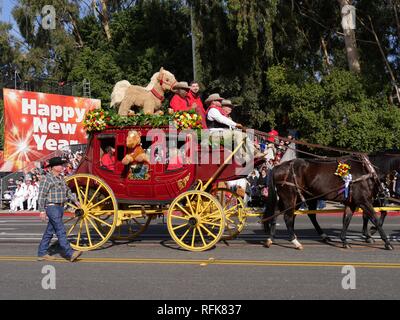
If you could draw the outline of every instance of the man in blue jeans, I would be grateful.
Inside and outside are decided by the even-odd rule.
[[[74,196],[62,177],[63,165],[68,161],[60,157],[55,157],[50,159],[48,165],[51,169],[40,182],[39,187],[39,196],[38,196],[40,216],[43,220],[47,216],[49,221],[38,250],[38,261],[49,260],[54,260],[54,258],[48,254],[50,242],[54,234],[56,234],[61,248],[64,252],[65,256],[69,261],[73,262],[83,253],[80,251],[74,251],[71,247],[67,237],[65,228],[62,220],[64,212],[64,203],[68,200],[74,201],[77,206],[80,207],[80,203],[76,201]]]

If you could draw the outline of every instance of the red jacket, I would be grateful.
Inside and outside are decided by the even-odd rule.
[[[187,97],[189,102],[190,107],[191,106],[195,103],[197,105],[195,109],[196,113],[202,117],[202,128],[205,129],[207,128],[206,119],[206,113],[202,102],[200,96],[198,96],[196,97],[191,90],[188,93]]]
[[[267,139],[268,141],[273,143],[275,141],[275,137],[279,135],[278,131],[277,131],[273,129],[269,132],[268,133],[269,137]]]
[[[175,112],[180,111],[187,111],[191,109],[191,107],[187,98],[183,98],[177,94],[175,94],[171,100],[170,102],[170,106]]]
[[[189,105],[192,106],[194,102],[195,103],[199,109],[200,111],[201,109],[204,114],[205,112],[204,107],[200,97],[199,95],[195,96],[193,92],[190,89],[187,95],[187,98],[189,102]]]

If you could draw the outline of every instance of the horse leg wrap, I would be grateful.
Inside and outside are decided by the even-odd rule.
[[[296,239],[295,239],[291,241],[292,243],[296,248],[296,249],[303,250],[303,247],[301,243]]]
[[[268,249],[273,243],[272,239],[268,238],[265,242],[265,245]]]

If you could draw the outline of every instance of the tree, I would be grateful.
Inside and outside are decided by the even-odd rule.
[[[267,81],[271,90],[270,103],[274,105],[280,103],[288,113],[289,119],[289,125],[298,129],[302,135],[302,138],[312,143],[342,147],[354,150],[369,152],[393,148],[398,145],[397,135],[400,134],[400,109],[390,104],[379,96],[368,96],[361,78],[348,71],[335,69],[320,82],[315,79],[311,79],[299,82],[297,72],[281,66],[273,66],[267,73]]]
[[[356,73],[360,73],[361,71],[358,52],[356,41],[355,29],[356,15],[355,8],[356,7],[352,6],[353,0],[338,0],[340,7],[341,14],[342,20],[342,26],[344,34],[346,49],[347,57],[349,65],[350,71]]]

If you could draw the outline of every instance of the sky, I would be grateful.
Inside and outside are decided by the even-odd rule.
[[[11,14],[12,8],[14,7],[15,3],[13,0],[0,0],[0,8],[1,10],[0,19],[3,23],[4,22],[14,23],[14,21]]]
[[[13,8],[16,4],[16,0],[0,0],[0,22],[4,22],[12,24],[13,28],[13,29],[11,33],[15,36],[19,37],[18,26],[17,28],[16,23],[12,16],[11,12]]]

